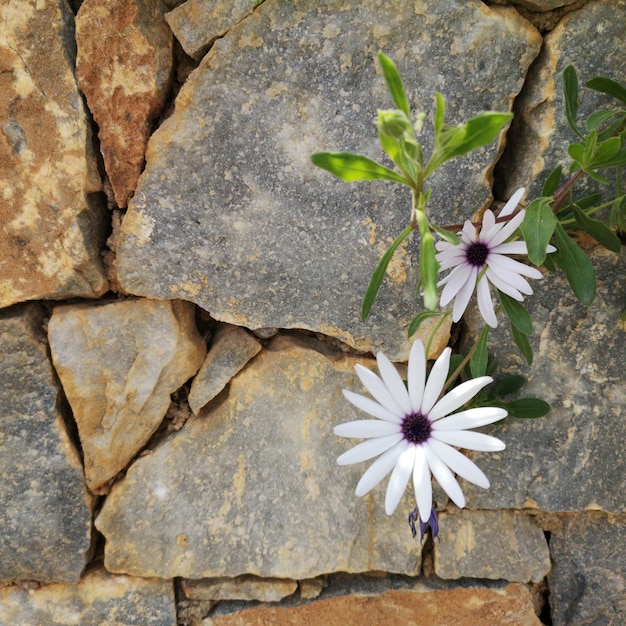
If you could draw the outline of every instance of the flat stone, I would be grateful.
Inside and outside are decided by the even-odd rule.
[[[252,12],[255,7],[261,3],[257,0],[188,0],[164,16],[168,24],[187,55],[199,60],[210,46],[218,37],[222,37],[225,33]]]
[[[621,450],[626,439],[626,423],[623,418],[623,408],[626,404],[626,374],[624,370],[623,335],[625,254],[618,256],[599,247],[587,250],[597,271],[598,297],[589,308],[580,304],[573,294],[563,274],[548,274],[541,280],[533,282],[534,295],[524,302],[534,321],[535,333],[530,339],[534,354],[533,366],[529,367],[513,343],[507,320],[489,335],[489,348],[497,356],[500,366],[496,378],[506,373],[526,375],[528,382],[520,391],[520,397],[539,397],[551,404],[552,410],[547,416],[532,420],[509,418],[501,425],[483,429],[502,439],[508,447],[500,453],[474,453],[472,457],[491,481],[491,489],[483,490],[468,484],[464,491],[470,508],[536,508],[552,512],[580,511],[589,509],[620,513],[626,509],[626,494],[623,488],[626,462],[616,451]],[[473,320],[474,336],[481,327]]]
[[[333,426],[359,417],[341,394],[341,388],[361,390],[353,368],[357,362],[373,368],[374,360],[351,357],[341,352],[322,353],[325,344],[278,336],[231,383],[227,397],[187,421],[182,429],[148,454],[137,459],[107,497],[95,524],[106,538],[105,565],[111,571],[169,578],[235,577],[244,574],[275,578],[303,579],[334,571],[357,572],[376,570],[413,574],[419,573],[421,547],[412,537],[405,517],[414,507],[414,498],[409,489],[393,517],[384,514],[384,486],[359,499],[353,493],[366,465],[337,467],[336,459],[350,444],[332,433]]]
[[[581,515],[568,516],[568,520],[551,534],[550,549],[554,567],[549,577],[551,614],[554,626],[580,626],[590,624],[618,625],[626,623],[626,554],[623,548],[626,543],[626,519],[624,515],[614,517],[592,511]]]
[[[410,196],[408,190],[378,182],[350,185],[311,165],[310,154],[320,150],[348,150],[383,159],[373,121],[377,109],[392,105],[374,58],[381,49],[397,62],[413,105],[431,114],[435,89],[444,92],[451,124],[489,109],[508,110],[542,42],[538,32],[512,9],[492,9],[477,1],[451,0],[398,5],[392,12],[382,3],[342,2],[340,12],[335,5],[308,0],[296,4],[267,0],[214,45],[180,92],[174,112],[150,139],[146,168],[122,225],[117,262],[120,283],[127,292],[154,298],[179,298],[196,302],[216,319],[253,329],[268,327],[308,329],[335,337],[361,351],[384,350],[394,361],[408,358],[407,326],[423,305],[416,298],[418,242],[407,239],[396,253],[368,322],[360,321],[361,302],[370,277],[385,250],[409,222]],[[432,178],[432,212],[439,223],[453,223],[491,201],[491,172],[500,147],[497,142],[466,159],[450,162]],[[442,328],[432,354],[447,343],[448,328]],[[431,319],[419,331],[426,339],[436,323]],[[430,129],[423,129],[424,141],[428,145]]]
[[[43,0],[35,4],[29,0],[0,3],[0,94],[0,224],[0,308],[26,300],[101,296],[108,288],[100,256],[106,235],[104,221],[105,211],[99,195],[101,184],[84,107],[73,73],[75,56],[73,33],[73,16],[66,2],[59,0]]]
[[[218,578],[195,580],[182,580],[182,588],[186,598],[201,601],[239,600],[255,600],[265,602],[278,602],[283,598],[294,593],[298,587],[297,581],[285,579],[262,579],[252,576],[245,575],[234,578]]]
[[[538,197],[547,176],[560,163],[567,173],[571,161],[567,153],[568,145],[578,141],[567,122],[563,91],[562,72],[572,62],[578,73],[580,88],[579,126],[584,129],[584,121],[591,112],[610,106],[617,109],[620,105],[616,100],[585,87],[585,81],[597,76],[607,76],[619,82],[623,80],[622,69],[626,63],[626,40],[623,26],[626,21],[626,0],[600,0],[587,4],[579,10],[567,14],[545,38],[542,52],[529,72],[525,86],[516,103],[517,115],[511,129],[505,166],[499,170],[505,181],[508,195],[521,186],[528,187],[528,197]],[[576,184],[576,190],[594,190],[594,181]]]
[[[546,540],[543,532],[526,513],[510,511],[473,511],[464,509],[452,515],[444,513],[440,514],[440,524],[439,541],[434,541],[435,573],[442,579],[458,579],[464,577],[503,580],[514,582],[540,582],[550,570],[550,557]]]
[[[546,12],[573,4],[579,0],[513,0],[513,4],[520,6],[532,11]]]
[[[313,599],[319,596],[327,585],[325,577],[316,577],[318,578],[307,579],[299,581],[298,583],[301,599]]]
[[[168,92],[173,64],[173,36],[163,16],[167,6],[160,0],[84,0],[76,16],[76,42],[78,47],[76,77],[99,129],[98,135],[105,166],[118,206],[125,207],[133,193],[144,164],[146,145],[156,119],[163,109]]]
[[[234,376],[261,350],[261,345],[255,338],[240,327],[223,325],[218,328],[215,335],[209,352],[205,361],[195,377],[188,398],[190,408],[196,414],[211,400],[217,396]]]
[[[530,591],[524,585],[511,584],[499,590],[481,587],[435,590],[420,588],[413,590],[392,590],[376,595],[351,595],[325,599],[294,607],[256,607],[204,620],[202,626],[262,626],[268,624],[280,624],[284,626],[299,626],[303,624],[323,624],[327,626],[341,626],[361,624],[375,624],[379,626],[396,626],[400,624],[453,624],[457,626],[475,626],[479,624],[496,624],[500,626],[540,626],[541,624],[534,611]]]
[[[76,582],[87,562],[91,539],[91,517],[93,502],[85,486],[79,454],[68,436],[63,418],[59,411],[59,387],[47,355],[47,347],[42,327],[45,312],[37,305],[19,305],[0,312],[0,370],[3,374],[0,389],[0,505],[0,579],[32,579],[42,581]],[[0,621],[7,624],[25,623],[19,620]]]
[[[177,626],[173,581],[137,578],[110,574],[101,567],[95,567],[87,572],[76,585],[62,584],[53,584],[35,588],[17,586],[0,588],[0,623],[4,624],[72,626],[80,625],[117,626]]]
[[[82,304],[56,307],[49,323],[49,338],[53,362],[73,411],[83,450],[87,485],[95,493],[128,464],[159,426],[170,404],[170,395],[196,373],[206,354],[206,346],[195,325],[193,304],[181,301],[155,301],[131,299],[94,305]]]

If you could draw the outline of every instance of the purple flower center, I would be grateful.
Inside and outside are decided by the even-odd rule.
[[[479,242],[474,242],[468,246],[466,250],[466,260],[472,265],[478,267],[483,267],[489,254],[489,249],[486,244]]]
[[[412,413],[405,416],[402,422],[402,432],[405,439],[411,443],[418,444],[425,442],[429,439],[432,430],[430,420],[425,416],[420,413]]]

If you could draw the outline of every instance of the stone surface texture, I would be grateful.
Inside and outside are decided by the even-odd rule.
[[[53,584],[37,588],[32,588],[17,586],[0,588],[0,623],[4,625],[39,626],[171,626],[177,625],[173,582],[154,579],[144,579],[110,574],[101,567],[94,567],[85,574],[77,585]]]
[[[67,433],[63,418],[58,408],[60,390],[47,355],[47,348],[42,327],[45,312],[37,304],[15,306],[0,313],[0,579],[34,579],[42,581],[77,582],[87,562],[91,539],[91,521],[92,501],[85,487],[80,458]],[[19,620],[2,623],[18,624]]]
[[[73,73],[74,63],[73,16],[69,7],[63,0],[17,0],[0,4],[0,180],[0,308],[25,300],[100,296],[108,289],[99,252],[105,240],[102,204],[98,196],[101,186],[84,107]]]
[[[206,354],[206,345],[195,326],[193,304],[180,301],[155,301],[130,299],[122,301],[89,305],[81,304],[56,307],[49,322],[49,338],[53,361],[76,420],[84,455],[86,481],[90,489],[96,492],[128,464],[159,426],[170,404],[170,395],[196,373]]]
[[[442,579],[458,579],[464,577],[507,580],[513,582],[540,582],[550,570],[550,558],[547,543],[542,529],[534,523],[531,517],[520,512],[506,511],[478,511],[462,510],[453,515],[442,513],[440,517],[439,541],[434,542],[435,573]]]
[[[219,394],[231,379],[235,375],[261,350],[261,344],[251,335],[239,327],[222,325],[216,332],[206,359],[193,381],[188,399],[190,408],[196,414],[211,400]]]
[[[576,515],[565,522],[561,528],[553,532],[550,544],[554,566],[548,580],[550,585],[553,626],[578,626],[596,624],[626,624],[626,553],[623,548],[626,543],[626,519],[624,515],[613,517],[598,513],[584,516]]]
[[[283,579],[260,579],[256,577],[243,575],[235,578],[219,578],[195,580],[182,580],[182,588],[186,598],[193,600],[207,601],[232,600],[255,600],[265,602],[277,602],[295,592],[298,587],[298,581]]]
[[[163,16],[167,8],[162,0],[84,0],[76,17],[76,39],[78,48],[76,72],[79,87],[86,97],[90,109],[99,128],[98,136],[105,166],[118,206],[125,207],[133,193],[144,164],[145,148],[155,120],[163,109],[169,87],[173,63],[172,34]]]
[[[122,226],[117,262],[120,283],[126,291],[149,297],[190,299],[220,320],[254,329],[271,326],[314,330],[335,337],[364,352],[383,348],[394,361],[408,357],[407,326],[422,305],[414,297],[418,243],[409,239],[398,249],[370,319],[364,324],[359,317],[362,296],[382,254],[408,223],[410,208],[409,191],[379,182],[349,185],[314,167],[308,156],[317,150],[350,150],[382,159],[373,119],[377,108],[392,104],[374,58],[380,49],[396,61],[409,89],[409,98],[416,110],[432,111],[434,89],[446,96],[450,123],[459,122],[487,109],[508,110],[541,44],[539,34],[512,9],[492,9],[475,0],[400,4],[390,12],[385,2],[299,0],[288,3],[267,0],[215,44],[181,90],[174,112],[149,141],[146,169]],[[490,201],[490,175],[499,147],[496,142],[465,160],[451,162],[433,177],[433,213],[441,223],[459,222],[460,216]],[[487,54],[499,58],[498,64],[473,62]],[[448,334],[444,327],[432,353],[443,346]],[[435,324],[432,319],[418,331],[426,338]],[[407,46],[405,41],[420,41],[419,46]]]
[[[322,354],[323,345],[278,336],[232,381],[226,400],[186,422],[182,430],[131,466],[124,479],[113,487],[95,523],[106,539],[105,564],[110,571],[146,576],[195,578],[249,574],[258,576],[299,579],[335,571],[357,572],[379,570],[415,575],[420,569],[420,543],[412,539],[405,517],[415,504],[408,491],[393,517],[384,515],[384,489],[378,488],[363,498],[354,497],[354,488],[366,466],[339,467],[334,460],[349,447],[331,432],[333,426],[359,417],[341,393],[341,388],[357,389],[359,383],[352,369],[358,361],[373,369],[372,359],[358,359],[339,353]]]
[[[532,11],[538,11],[542,12],[549,11],[574,4],[577,0],[513,0],[513,4],[520,6]]]
[[[255,6],[261,3],[257,0],[188,0],[164,16],[180,44],[188,55],[198,60],[202,57],[208,48],[218,37],[222,37],[227,31],[252,12]]]

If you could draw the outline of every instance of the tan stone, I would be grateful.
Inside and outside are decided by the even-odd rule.
[[[172,69],[172,34],[163,17],[166,5],[160,0],[85,0],[76,17],[76,37],[78,49],[76,76],[99,128],[99,137],[106,170],[111,182],[117,204],[125,208],[133,193],[144,164],[145,150],[153,122],[163,109],[168,91]]]
[[[285,579],[265,579],[254,576],[243,575],[233,578],[212,578],[197,580],[182,580],[182,587],[186,597],[192,600],[205,601],[234,600],[256,600],[266,602],[276,602],[294,593],[299,585],[296,581]]]
[[[72,14],[67,4],[53,0],[17,0],[0,4],[0,170],[0,308],[21,301],[45,298],[92,297],[102,295],[108,288],[99,254],[104,238],[103,218],[104,210],[94,195],[101,187],[84,107],[73,74],[73,55]]]
[[[511,584],[501,589],[479,587],[438,590],[391,590],[381,594],[368,596],[358,595],[342,596],[294,607],[256,607],[203,621],[204,626],[301,626],[305,624],[331,626],[361,626],[365,625],[388,626],[415,626],[426,624],[433,626],[496,626],[540,626],[540,622],[534,611],[530,592],[524,585]]]
[[[92,491],[97,491],[128,464],[159,426],[170,404],[170,395],[197,371],[206,353],[205,343],[195,327],[193,304],[181,301],[124,300],[91,306],[83,304],[56,307],[49,323],[49,340],[54,364],[74,414],[83,448],[87,484]]]

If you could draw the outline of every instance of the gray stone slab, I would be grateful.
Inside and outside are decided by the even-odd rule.
[[[0,483],[0,579],[33,579],[41,581],[77,582],[87,560],[91,537],[91,518],[92,502],[85,485],[81,462],[78,453],[68,437],[63,419],[58,409],[59,387],[47,355],[47,348],[42,328],[44,310],[37,305],[13,307],[0,312]]]
[[[370,277],[384,251],[409,222],[409,191],[381,182],[350,185],[312,166],[308,156],[319,150],[350,150],[383,159],[374,124],[377,109],[392,106],[375,58],[380,49],[397,62],[414,109],[431,113],[436,89],[446,96],[450,122],[454,124],[488,109],[508,110],[542,42],[536,30],[512,9],[492,9],[475,0],[430,0],[418,4],[398,3],[391,12],[385,2],[353,0],[280,2],[267,0],[214,45],[178,95],[175,112],[150,139],[145,172],[123,223],[117,259],[120,283],[128,292],[151,297],[189,299],[209,311],[214,318],[253,329],[262,327],[303,328],[334,336],[364,352],[382,347],[394,361],[408,357],[407,325],[423,305],[413,297],[417,276],[418,245],[414,238],[399,248],[370,319],[365,324],[359,320],[361,301]],[[452,161],[432,179],[432,212],[441,223],[454,223],[491,201],[490,174],[499,149],[497,142],[466,160]],[[427,128],[422,134],[426,146],[433,140]],[[433,327],[428,323],[422,328],[425,337]],[[440,348],[448,337],[443,331]]]
[[[376,570],[416,575],[420,568],[420,543],[411,536],[406,517],[414,506],[414,496],[409,488],[395,515],[389,517],[384,514],[385,483],[363,498],[354,496],[354,489],[367,464],[339,467],[335,459],[350,446],[331,432],[334,425],[355,419],[355,411],[340,393],[343,387],[358,390],[360,384],[352,368],[358,361],[371,368],[375,362],[332,352],[326,355],[313,348],[324,344],[298,342],[279,336],[233,379],[224,402],[187,421],[181,430],[130,467],[124,479],[112,488],[95,523],[106,539],[104,564],[111,571],[170,578],[232,577],[247,574],[264,577],[302,579],[334,571],[357,572]]]
[[[619,626],[626,623],[626,542],[626,516],[614,517],[596,513],[572,516],[560,529],[552,533],[550,548],[554,568],[549,576],[551,614],[554,626],[573,626],[594,625]]]

